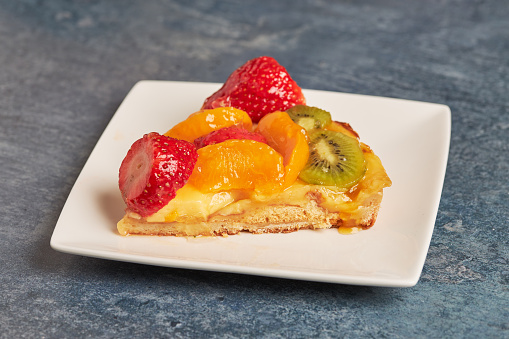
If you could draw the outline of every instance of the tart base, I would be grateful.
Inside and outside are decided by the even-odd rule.
[[[331,212],[319,205],[316,200],[312,198],[303,206],[281,205],[273,204],[260,207],[245,212],[241,214],[227,215],[215,214],[210,216],[207,221],[185,222],[149,222],[128,212],[117,224],[117,229],[121,235],[147,235],[192,237],[199,236],[222,236],[233,235],[243,232],[250,232],[255,234],[274,233],[288,233],[297,231],[301,229],[323,229],[343,227],[356,227],[364,229],[370,228],[375,223],[383,196],[382,189],[368,197],[358,208],[354,213]]]

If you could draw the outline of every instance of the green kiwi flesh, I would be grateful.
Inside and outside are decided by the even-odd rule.
[[[360,181],[364,175],[366,170],[366,164],[363,152],[357,140],[342,133],[333,131],[323,130],[314,130],[309,132],[310,140],[309,147],[310,153],[308,161],[305,167],[300,173],[299,178],[310,184],[324,185],[347,189],[351,187]]]
[[[315,107],[303,105],[296,105],[286,111],[292,120],[307,130],[318,129],[322,129],[327,125],[331,123],[331,117],[330,113],[322,109]]]

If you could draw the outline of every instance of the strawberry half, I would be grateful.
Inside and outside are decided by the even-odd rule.
[[[276,111],[284,111],[298,104],[305,104],[305,99],[300,88],[295,81],[291,78],[286,69],[282,66],[273,58],[267,56],[263,56],[250,60],[232,73],[221,88],[205,100],[202,109],[210,109],[220,107],[234,107],[246,111],[250,116],[253,122],[257,122],[266,114]]]
[[[163,207],[176,196],[176,191],[186,183],[194,168],[198,156],[195,146],[189,142],[168,137],[152,132],[133,143],[122,163],[119,172],[119,187],[128,209],[139,214],[144,217],[151,215]]]
[[[194,144],[198,149],[206,146],[222,142],[231,139],[248,139],[258,141],[263,143],[267,143],[267,142],[264,136],[260,134],[255,132],[251,132],[239,126],[234,125],[229,127],[223,128],[212,132],[204,136],[198,138],[194,140]]]

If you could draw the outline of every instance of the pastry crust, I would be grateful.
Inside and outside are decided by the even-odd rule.
[[[314,195],[308,195],[308,200],[306,204],[300,206],[271,204],[253,209],[237,215],[222,215],[218,213],[211,215],[207,221],[189,223],[175,222],[149,222],[135,214],[129,212],[116,224],[120,235],[147,235],[170,236],[221,236],[234,235],[240,232],[245,231],[257,234],[270,233],[288,233],[304,229],[323,229],[343,227],[357,227],[365,229],[370,227],[375,223],[382,199],[383,193],[381,189],[367,198],[354,213],[331,212],[319,205],[320,196]]]

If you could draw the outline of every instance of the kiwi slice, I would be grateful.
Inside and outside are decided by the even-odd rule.
[[[315,107],[303,105],[296,105],[286,111],[292,120],[307,130],[320,129],[327,125],[331,123],[331,117],[330,113],[322,109]]]
[[[324,130],[314,130],[309,132],[310,140],[309,147],[310,153],[308,161],[305,167],[300,173],[299,178],[310,184],[333,186],[347,189],[351,187],[361,180],[366,170],[366,165],[364,156],[358,140],[339,132]]]

